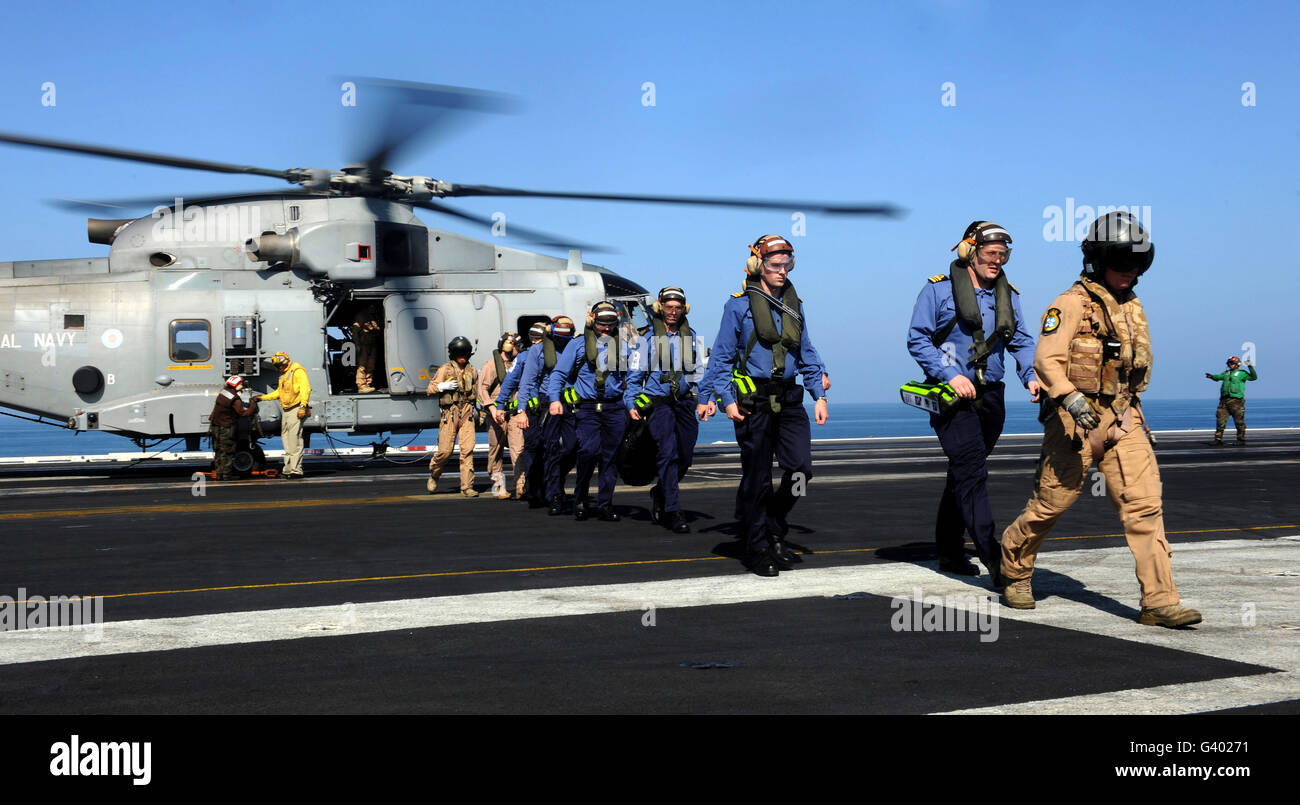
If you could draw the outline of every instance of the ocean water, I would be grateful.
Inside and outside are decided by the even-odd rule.
[[[104,432],[75,433],[59,427],[32,422],[0,415],[0,456],[84,455],[138,450],[130,440]],[[813,439],[918,436],[933,436],[926,413],[900,403],[856,403],[832,401],[829,420],[825,426],[812,425]],[[1217,398],[1186,400],[1145,400],[1143,408],[1154,431],[1214,429]],[[1247,427],[1300,427],[1300,398],[1247,398]],[[413,434],[332,437],[334,446],[363,446],[385,439],[391,447],[437,444],[436,429]],[[1024,401],[1008,402],[1005,434],[1042,433],[1037,420],[1038,406]],[[723,414],[701,424],[698,444],[735,441],[734,429]],[[183,449],[183,440],[164,440],[150,450]],[[331,443],[318,434],[312,438],[312,448],[329,448]],[[280,449],[279,438],[269,438],[262,443],[266,449]],[[478,433],[478,441],[486,445],[487,435]],[[1227,432],[1231,438],[1233,424],[1229,419]]]

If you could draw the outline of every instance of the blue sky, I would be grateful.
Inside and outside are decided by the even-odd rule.
[[[1261,374],[1254,396],[1300,397],[1290,330],[1299,282],[1290,264],[1300,203],[1300,61],[1295,54],[1296,11],[1285,4],[1147,3],[1108,7],[1084,4],[926,2],[911,4],[659,3],[652,6],[602,3],[394,4],[213,2],[189,7],[147,2],[112,11],[71,3],[9,10],[0,66],[0,129],[276,168],[340,166],[355,159],[367,109],[364,91],[353,109],[341,105],[341,81],[369,75],[497,90],[522,99],[517,115],[483,115],[474,126],[405,153],[393,169],[452,181],[550,189],[894,202],[910,211],[897,220],[808,215],[792,280],[806,303],[810,330],[836,380],[831,401],[886,401],[919,372],[904,348],[911,307],[927,276],[946,271],[952,246],[971,219],[993,219],[1011,230],[1016,244],[1008,272],[1035,332],[1041,313],[1078,274],[1078,242],[1044,237],[1053,208],[1135,205],[1151,228],[1158,256],[1138,289],[1151,320],[1157,358],[1150,397],[1216,397],[1217,387],[1202,377],[1252,342]],[[618,247],[620,254],[587,256],[652,288],[680,283],[692,301],[695,329],[713,336],[726,294],[738,288],[747,244],[766,231],[792,235],[792,214],[585,202],[470,199],[463,209]],[[3,260],[100,255],[107,248],[86,243],[82,217],[42,205],[42,199],[206,193],[283,186],[270,181],[5,148],[7,196],[0,202]],[[421,213],[430,225],[489,239],[472,225]],[[55,105],[41,105],[46,81],[55,84]],[[645,82],[654,83],[654,105],[643,104]]]

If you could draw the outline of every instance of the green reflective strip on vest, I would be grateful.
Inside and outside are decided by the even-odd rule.
[[[564,390],[562,394],[563,400],[571,405],[576,405],[579,399],[575,387],[569,387]]]
[[[534,397],[527,401],[527,406],[526,406],[529,411],[533,410],[539,406],[540,402],[538,397]]]
[[[636,396],[634,399],[635,404],[637,408],[645,408],[651,404],[651,400],[648,394],[643,393]]]
[[[737,369],[733,369],[732,378],[740,392],[743,394],[752,394],[756,392],[756,385],[751,377],[743,374]]]

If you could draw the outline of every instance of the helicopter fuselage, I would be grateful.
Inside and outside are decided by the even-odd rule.
[[[184,436],[193,444],[206,433],[215,395],[229,374],[243,375],[254,394],[274,389],[278,378],[268,359],[281,350],[306,368],[312,388],[312,415],[303,425],[308,432],[407,432],[438,426],[438,399],[424,394],[430,376],[447,358],[447,342],[458,335],[472,340],[484,360],[503,331],[525,332],[533,322],[563,313],[579,321],[594,302],[608,297],[642,297],[646,290],[571,253],[567,261],[425,227],[402,203],[362,197],[269,197],[230,205],[175,205],[140,219],[90,222],[91,240],[111,243],[108,257],[0,263],[0,405],[64,422],[75,430],[102,430],[137,439]],[[376,374],[377,393],[359,394],[350,386],[356,350],[347,327],[362,305],[382,309],[382,363]],[[274,428],[280,405],[266,400],[258,409],[264,428]]]

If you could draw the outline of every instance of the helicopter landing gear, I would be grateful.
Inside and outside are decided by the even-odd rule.
[[[247,475],[266,470],[266,457],[260,445],[244,443],[238,446],[234,458],[234,470],[241,475]]]

